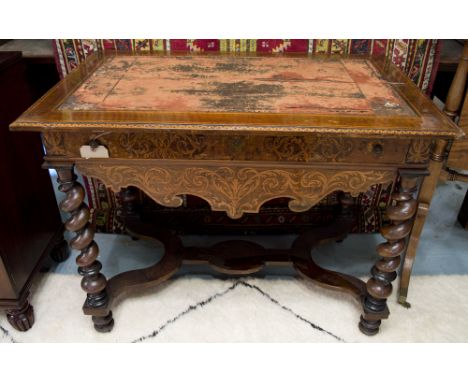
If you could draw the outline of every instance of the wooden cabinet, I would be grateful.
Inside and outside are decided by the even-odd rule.
[[[66,258],[67,248],[63,239],[63,229],[51,182],[47,173],[41,169],[43,150],[39,134],[33,133],[19,135],[9,132],[9,124],[35,101],[34,93],[26,79],[26,66],[20,52],[0,52],[0,217],[0,308],[6,311],[9,322],[18,330],[28,330],[34,322],[33,310],[28,301],[29,290],[34,276],[39,270],[46,255],[53,252],[56,260]]]

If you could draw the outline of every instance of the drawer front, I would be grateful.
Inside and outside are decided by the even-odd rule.
[[[80,157],[80,146],[89,144],[93,141],[107,147],[110,158],[123,159],[162,159],[209,160],[267,161],[325,163],[388,164],[422,164],[429,160],[431,141],[405,138],[353,138],[337,136],[309,135],[298,136],[294,135],[246,135],[224,134],[201,134],[189,132],[163,132],[151,133],[143,132],[94,134],[84,133],[56,133],[43,133],[44,143],[48,156],[64,156],[72,158]]]

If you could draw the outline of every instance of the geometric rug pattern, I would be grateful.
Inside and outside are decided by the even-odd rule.
[[[410,294],[411,309],[407,309],[398,304],[394,295],[389,299],[390,319],[383,322],[380,333],[373,337],[367,337],[358,330],[360,307],[347,295],[321,288],[301,278],[290,277],[246,278],[224,280],[205,276],[179,276],[143,293],[134,294],[119,303],[113,310],[115,325],[111,333],[97,333],[92,326],[90,317],[82,315],[83,294],[79,286],[80,276],[44,273],[35,284],[31,301],[35,309],[36,323],[27,333],[13,330],[4,316],[0,316],[0,342],[168,342],[400,342],[468,342],[468,299],[465,292],[468,288],[468,276],[413,276]]]

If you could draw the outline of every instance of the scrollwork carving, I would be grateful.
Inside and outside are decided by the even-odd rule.
[[[224,211],[232,218],[239,218],[245,213],[256,213],[266,201],[279,197],[291,197],[289,206],[292,211],[301,212],[310,209],[325,196],[333,191],[340,190],[356,195],[367,190],[373,184],[393,182],[396,173],[389,170],[370,170],[366,171],[309,169],[294,167],[283,167],[276,169],[261,167],[227,165],[223,166],[191,164],[167,165],[137,161],[130,165],[117,161],[102,163],[90,161],[77,162],[77,169],[85,175],[99,178],[115,191],[128,186],[138,187],[156,202],[168,207],[178,207],[182,205],[182,195],[188,194],[197,196],[206,200],[214,211]]]
[[[362,139],[358,138],[325,136],[319,134],[277,135],[243,134],[206,134],[189,131],[179,132],[156,131],[158,132],[107,132],[98,135],[100,143],[108,149],[111,158],[146,159],[221,160],[244,161],[274,161],[320,163],[326,162],[339,163],[366,163],[374,161],[381,163],[392,163],[405,164],[407,155],[410,139]],[[68,134],[59,132],[56,137],[50,136],[47,141],[48,155],[61,155],[71,157],[80,157],[80,146],[89,144],[97,134]],[[377,142],[382,147],[381,152],[377,156],[373,150]]]
[[[207,146],[205,136],[198,134],[139,134],[125,133],[119,135],[118,139],[119,145],[129,153],[130,157],[147,159],[152,158],[166,158],[173,159],[179,157],[185,157],[192,158],[202,153],[206,150]]]
[[[169,134],[162,132],[156,134],[145,134],[123,133],[106,137],[106,144],[118,157],[124,151],[126,157],[148,159],[203,159],[210,158],[214,159],[251,160],[278,160],[307,162],[312,161],[327,161],[332,162],[345,160],[352,155],[357,156],[357,145],[358,141],[353,139],[315,136],[259,136],[237,135],[207,135],[191,133]]]
[[[58,132],[42,132],[42,139],[48,156],[55,155],[66,155],[66,150],[64,146],[64,138],[62,133]]]
[[[432,142],[431,140],[426,140],[419,139],[415,140],[412,140],[407,153],[406,160],[407,163],[424,163],[428,161],[430,156],[430,153]]]
[[[263,148],[266,153],[272,154],[278,160],[292,160],[303,161],[324,160],[333,162],[346,157],[350,155],[353,150],[355,145],[353,140],[342,138],[325,138],[314,136],[271,136],[265,138]]]

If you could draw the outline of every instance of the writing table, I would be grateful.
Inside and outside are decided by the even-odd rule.
[[[76,233],[69,245],[80,253],[76,260],[86,296],[83,312],[92,316],[95,329],[108,332],[113,326],[111,307],[124,292],[159,283],[169,278],[184,263],[207,262],[219,271],[234,274],[248,274],[260,270],[265,264],[290,262],[304,276],[323,285],[350,293],[363,306],[359,327],[367,335],[377,334],[382,320],[389,315],[386,302],[406,250],[401,272],[400,301],[404,304],[417,245],[442,164],[447,143],[461,135],[460,129],[450,121],[391,63],[366,57],[311,57],[296,55],[193,55],[173,54],[109,55],[96,54],[62,81],[11,125],[12,130],[41,132],[46,151],[45,167],[57,169],[60,190],[66,194],[59,207],[71,215],[65,224],[67,230]],[[186,194],[194,195],[207,201],[213,210],[225,212],[234,220],[246,213],[256,213],[265,202],[278,197],[290,198],[289,208],[296,212],[306,211],[332,192],[339,191],[343,214],[334,225],[311,230],[299,235],[289,250],[267,249],[244,240],[233,240],[207,248],[185,248],[178,237],[162,228],[156,229],[139,218],[134,188],[139,188],[156,202],[169,207],[180,207]],[[126,228],[132,236],[152,237],[165,243],[165,256],[156,264],[146,269],[124,272],[108,280],[102,273],[88,206],[84,203],[85,192],[74,176],[74,167],[82,174],[97,178],[115,191],[122,191]],[[351,198],[375,184],[384,184],[396,181],[387,215],[391,222],[381,230],[386,241],[377,247],[378,257],[367,283],[345,274],[326,270],[314,264],[310,249],[324,241],[342,239],[353,224]]]

